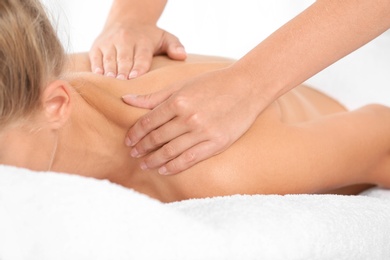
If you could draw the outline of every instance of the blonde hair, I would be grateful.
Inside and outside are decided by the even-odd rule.
[[[65,62],[65,54],[62,46],[39,0],[1,0],[0,3],[0,129],[7,124],[28,116],[37,111],[41,104],[40,99],[43,88],[50,80],[60,76],[63,70]]]

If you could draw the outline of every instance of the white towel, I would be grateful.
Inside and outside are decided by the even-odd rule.
[[[390,191],[374,189],[362,196],[310,195],[268,196],[264,195],[219,197],[215,198],[190,200],[168,204],[164,204],[136,192],[105,181],[65,174],[38,172],[7,166],[0,166],[0,260],[35,259],[40,260],[85,259],[171,259],[327,259],[390,259]]]

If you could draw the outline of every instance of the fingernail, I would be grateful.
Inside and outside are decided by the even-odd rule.
[[[115,78],[116,76],[113,72],[109,72],[105,75],[108,77]]]
[[[133,158],[137,158],[139,155],[139,153],[136,148],[133,148],[130,153],[130,154]]]
[[[103,69],[99,68],[95,68],[94,73],[99,74],[103,74]]]
[[[145,162],[142,162],[140,165],[141,170],[147,170],[148,168]]]
[[[125,141],[125,145],[129,147],[132,146],[132,140],[131,142],[130,138],[126,137]]]
[[[167,175],[168,173],[167,168],[163,166],[164,167],[162,167],[158,169],[158,173],[161,175]]]
[[[119,74],[116,78],[120,80],[125,80],[126,79],[125,75],[121,74]]]
[[[138,76],[138,72],[135,70],[133,71],[131,71],[128,78],[130,79],[135,78]]]

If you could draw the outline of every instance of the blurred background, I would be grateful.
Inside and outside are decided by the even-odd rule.
[[[176,35],[184,45],[188,53],[223,56],[238,59],[258,44],[279,27],[309,6],[315,0],[275,0],[269,1],[247,0],[169,0],[158,24],[162,28]],[[350,108],[355,108],[364,104],[375,102],[390,105],[390,30],[357,51],[326,69],[307,81],[308,84],[340,100]],[[63,44],[67,52],[87,52],[103,27],[112,2],[112,0],[42,0],[51,16]]]

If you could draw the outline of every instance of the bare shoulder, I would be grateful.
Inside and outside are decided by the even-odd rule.
[[[200,64],[215,63],[226,63],[231,64],[235,60],[228,58],[216,56],[210,56],[193,54],[189,54],[186,60],[184,61],[177,61],[169,59],[168,57],[164,55],[160,56],[155,56],[153,59],[151,70],[152,71],[159,68],[169,66],[181,65],[188,64],[197,64],[202,63]]]
[[[153,57],[152,65],[150,71],[154,71],[163,67],[175,66],[179,65],[179,66],[191,64],[200,64],[219,63],[223,63],[230,64],[235,61],[229,58],[214,56],[198,55],[194,54],[190,54],[185,61],[178,61],[169,59],[168,57],[163,55]],[[70,72],[91,72],[91,66],[89,58],[88,53],[73,53],[68,55],[66,70]]]
[[[91,72],[89,58],[87,53],[76,53],[68,55],[68,61],[66,71],[64,78],[73,83],[72,85],[78,88],[90,85],[104,89],[107,91],[115,93],[116,96],[132,93],[133,94],[146,94],[160,90],[172,84],[206,72],[220,69],[232,65],[232,60],[226,58],[197,55],[189,55],[187,61],[175,61],[170,59],[165,56],[158,56],[154,57],[151,71],[137,78],[130,80],[120,80],[99,75]]]

